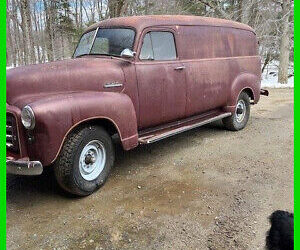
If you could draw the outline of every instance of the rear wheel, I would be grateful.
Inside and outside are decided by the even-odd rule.
[[[246,92],[242,92],[239,97],[237,101],[235,112],[229,117],[223,118],[223,122],[225,126],[228,130],[237,131],[243,129],[246,125],[249,119],[250,113],[250,99],[247,93]]]
[[[60,155],[56,162],[54,167],[56,179],[61,187],[68,192],[76,195],[85,196],[90,194],[101,187],[105,182],[109,174],[114,161],[114,150],[112,141],[110,136],[102,127],[94,126],[86,126],[75,131],[68,136],[61,151]]]

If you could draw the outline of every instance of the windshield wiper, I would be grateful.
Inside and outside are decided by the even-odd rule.
[[[95,54],[98,55],[106,56],[113,57],[121,57],[119,55],[107,54]]]
[[[92,55],[97,55],[99,54],[91,53],[86,53],[79,55],[73,58],[78,58],[83,56]]]
[[[82,54],[75,57],[73,58],[77,58],[88,55],[98,55],[102,56],[115,57],[121,57],[117,55],[104,54],[94,53],[84,53],[86,54]]]

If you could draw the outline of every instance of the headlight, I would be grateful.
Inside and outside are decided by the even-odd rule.
[[[21,115],[21,119],[22,123],[26,129],[34,129],[35,125],[35,118],[34,113],[31,107],[27,105],[22,109]]]

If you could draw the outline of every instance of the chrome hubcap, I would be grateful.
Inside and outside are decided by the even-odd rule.
[[[236,107],[236,118],[237,122],[240,122],[238,123],[242,122],[246,114],[246,105],[244,101],[245,100],[239,100]]]
[[[104,145],[98,140],[94,140],[90,142],[83,148],[83,149],[80,155],[79,162],[79,167],[80,173],[83,178],[88,181],[90,181],[94,180],[100,175],[104,168],[106,160],[106,153]]]

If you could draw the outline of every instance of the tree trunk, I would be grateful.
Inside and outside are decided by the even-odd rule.
[[[240,12],[239,10],[240,16],[240,22],[247,24],[248,24],[249,20],[248,19],[248,11],[247,0],[240,0],[240,5],[239,3]]]
[[[256,20],[258,15],[259,9],[259,4],[258,0],[253,0],[251,6],[249,7],[248,14],[248,26],[249,24],[252,28],[256,28],[257,24],[256,26]]]
[[[39,63],[42,63],[42,61],[40,47],[41,42],[40,39],[40,33],[38,21],[36,13],[36,7],[34,4],[33,13],[33,20],[35,31],[35,41],[37,45],[36,47],[37,49],[37,58]]]
[[[267,65],[272,61],[271,54],[268,50],[265,60],[264,59],[264,63],[262,69],[261,73],[262,72],[263,73]]]
[[[148,13],[149,9],[149,1],[147,0],[145,0],[145,15],[148,15],[149,11]]]
[[[39,29],[42,31],[43,30],[42,34],[41,32],[42,46],[41,44],[42,48],[42,62],[46,62],[47,58],[46,54],[47,54],[46,37],[45,31],[44,28],[43,23],[46,23],[45,20],[44,16],[40,11],[39,16],[38,23],[39,25]]]
[[[57,5],[58,1],[49,0],[49,12],[50,28],[51,40],[51,44],[52,50],[53,60],[57,60],[59,57],[59,55],[57,55],[57,51],[58,47],[56,46],[58,41],[56,41],[56,38],[59,31],[58,32],[57,25]]]
[[[99,21],[103,19],[102,17],[103,5],[102,0],[98,1],[97,2],[97,9],[99,20]]]
[[[45,30],[46,36],[45,40],[47,53],[48,61],[53,61],[53,53],[52,40],[51,23],[49,6],[48,5],[47,0],[43,0],[44,3],[46,24],[45,25]]]
[[[121,16],[123,9],[125,5],[125,0],[109,0],[108,3],[109,10],[109,14],[110,18],[117,17]]]
[[[22,45],[21,34],[19,28],[20,25],[18,20],[17,18],[18,12],[18,8],[17,4],[15,0],[13,0],[11,1],[12,5],[12,10],[11,17],[13,21],[13,28],[15,35],[14,37],[16,50],[17,50],[17,65],[23,65],[24,63],[23,51],[21,47]]]
[[[65,58],[65,53],[64,38],[64,34],[62,34],[61,37],[61,49],[62,47],[61,55],[61,59]]]
[[[282,4],[282,28],[281,37],[280,50],[279,67],[278,82],[282,84],[287,84],[288,82],[288,75],[289,59],[290,41],[289,26],[290,6],[290,0],[284,0]]]
[[[30,60],[29,59],[29,53],[28,49],[29,45],[29,41],[27,29],[26,19],[25,15],[24,0],[20,0],[18,4],[19,6],[21,18],[21,24],[22,36],[23,54],[24,61],[25,65],[28,65]]]
[[[27,35],[26,35],[28,47],[29,47],[29,54],[30,62],[32,63],[36,63],[35,45],[34,42],[32,31],[32,24],[31,15],[30,0],[23,0],[24,3],[22,4],[24,5],[26,28]]]
[[[32,32],[31,12],[30,11],[30,1],[28,0],[20,0],[19,5],[20,6],[21,20],[22,20],[21,25],[23,36],[24,55],[25,57],[25,64],[32,63],[36,63],[36,58],[35,53],[34,42]]]
[[[78,0],[76,0],[75,3],[75,9],[74,7],[75,11],[75,15],[74,13],[75,17],[75,23],[77,30],[79,27],[78,12]]]
[[[79,5],[80,3],[80,9],[79,16],[80,14],[79,18],[80,24],[80,29],[84,28],[83,27],[83,2],[84,1],[80,0]]]
[[[9,61],[7,61],[7,62],[10,66],[12,63],[15,68],[17,64],[17,51],[16,47],[14,43],[12,34],[14,34],[13,26],[11,24],[11,19],[7,8],[6,23],[6,30],[7,34],[8,46],[6,46],[10,48],[10,53],[6,56],[8,56]]]

